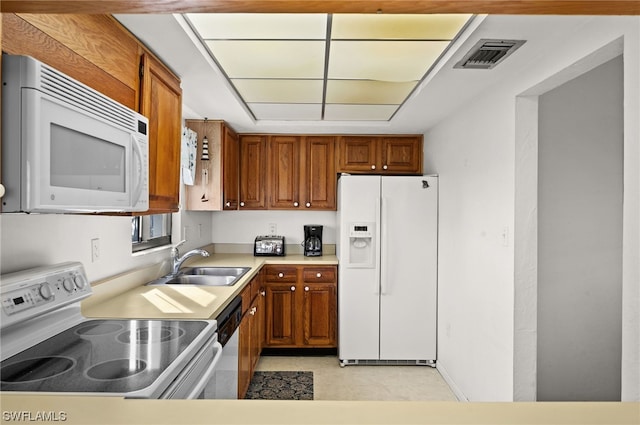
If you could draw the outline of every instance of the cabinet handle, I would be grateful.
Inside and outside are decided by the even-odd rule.
[[[249,312],[249,314],[254,315],[255,315],[257,311],[257,307],[253,307]]]
[[[243,207],[245,206],[245,203],[244,202],[240,202],[240,206]]]
[[[291,291],[295,291],[296,290],[295,286],[291,286],[290,290],[291,288]]]
[[[260,295],[264,297],[265,295],[266,297],[266,291],[262,290],[261,292],[260,290]]]
[[[231,202],[227,201],[225,205],[227,206],[225,207],[230,207],[231,206]]]
[[[305,286],[304,290],[308,292],[309,291],[309,287],[307,286]]]
[[[279,274],[278,272],[278,277],[281,278],[285,277],[284,276],[284,273],[280,272]]]
[[[385,163],[385,165],[383,165],[383,169],[386,170],[388,169],[388,167]]]
[[[311,207],[311,203],[309,202],[308,202],[304,205],[308,208]]]
[[[374,170],[376,169],[376,166],[375,165],[371,165],[371,169]]]
[[[317,278],[321,278],[322,276],[322,274],[318,272],[316,275]]]
[[[293,205],[294,207],[298,207],[299,205],[299,203],[298,202],[294,202]]]

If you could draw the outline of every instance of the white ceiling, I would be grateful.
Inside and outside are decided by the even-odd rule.
[[[532,63],[550,47],[587,20],[599,18],[580,16],[542,16],[508,15],[477,16],[432,71],[400,109],[391,121],[378,122],[362,121],[313,122],[297,121],[254,121],[224,77],[181,15],[158,15],[139,14],[135,15],[114,15],[118,20],[142,41],[180,77],[182,81],[185,118],[225,119],[237,132],[304,133],[357,133],[361,134],[400,133],[423,133],[440,120],[465,105],[472,99],[507,78],[517,78],[518,72]],[[464,56],[478,40],[484,38],[511,39],[527,40],[524,45],[492,70],[453,69],[453,65]],[[265,105],[264,108],[277,108],[277,105]],[[300,109],[300,116],[304,117],[305,111]],[[337,117],[341,111],[335,111]]]

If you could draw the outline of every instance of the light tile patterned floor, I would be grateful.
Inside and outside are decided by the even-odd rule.
[[[262,356],[257,366],[257,370],[269,371],[314,371],[314,400],[415,400],[438,401],[456,401],[456,397],[436,369],[428,366],[352,366],[340,367],[337,357],[333,356]]]

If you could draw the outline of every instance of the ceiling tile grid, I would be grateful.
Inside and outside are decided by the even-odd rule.
[[[187,19],[250,112],[256,120],[304,121],[341,121],[346,120],[389,121],[470,19],[471,15],[297,14],[186,14]]]

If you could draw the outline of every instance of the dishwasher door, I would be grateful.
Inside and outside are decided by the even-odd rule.
[[[236,328],[231,337],[225,344],[222,351],[222,355],[214,372],[214,376],[206,386],[200,398],[209,399],[237,399],[238,395],[238,361],[239,339],[239,329]]]

